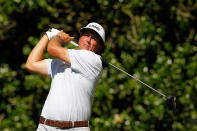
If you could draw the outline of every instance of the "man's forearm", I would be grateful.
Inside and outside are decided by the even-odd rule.
[[[68,49],[63,47],[62,46],[62,41],[63,43],[62,39],[57,36],[58,37],[55,37],[51,40],[50,41],[48,44],[47,50],[50,55],[56,58],[66,62],[69,66],[70,65],[70,61],[68,53]]]
[[[44,35],[43,36],[31,52],[27,60],[26,64],[30,64],[34,62],[36,62],[42,60],[43,60],[43,55],[46,48],[49,40],[48,39],[47,35],[46,34]]]

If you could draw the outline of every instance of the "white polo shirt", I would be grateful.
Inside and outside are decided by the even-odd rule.
[[[89,120],[91,113],[91,104],[95,89],[97,81],[98,81],[102,73],[102,62],[100,56],[90,51],[84,50],[80,50],[68,49],[71,66],[69,66],[63,61],[56,59],[46,59],[47,66],[48,70],[48,74],[52,79],[51,87],[43,108],[41,115],[42,116],[48,119],[54,120],[69,121],[76,121]]]

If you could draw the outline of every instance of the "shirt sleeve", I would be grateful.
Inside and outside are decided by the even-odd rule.
[[[47,67],[48,73],[48,77],[52,78],[52,71],[51,67],[52,59],[45,59],[45,60]]]
[[[84,76],[92,79],[98,78],[99,76],[102,72],[102,64],[101,57],[98,55],[90,51],[84,50],[76,50],[71,49],[67,50],[69,51],[69,56],[71,64],[71,69],[78,73],[80,73]]]
[[[65,64],[65,62],[58,59],[45,59],[47,67],[48,73],[48,77],[53,78],[54,78],[54,77],[57,73],[64,72],[64,71],[68,66],[69,68],[69,66]]]

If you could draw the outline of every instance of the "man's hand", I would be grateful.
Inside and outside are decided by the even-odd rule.
[[[49,29],[46,33],[49,40],[53,39],[60,31],[54,28],[50,28],[52,29]]]
[[[72,37],[68,34],[64,32],[61,30],[61,31],[57,33],[57,37],[61,40],[61,44],[64,45],[68,43],[69,41],[74,40],[74,37]]]

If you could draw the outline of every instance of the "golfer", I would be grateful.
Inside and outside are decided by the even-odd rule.
[[[70,43],[68,42],[74,39],[74,38],[63,32],[53,28],[46,32],[34,48],[29,55],[25,66],[27,70],[36,73],[46,76],[48,76],[52,79],[51,86],[50,90],[44,105],[42,111],[37,131],[71,130],[84,131],[89,131],[89,121],[91,114],[91,105],[96,85],[102,73],[102,63],[100,54],[104,51],[105,45],[104,46],[105,38],[105,32],[103,28],[100,24],[94,22],[90,22],[87,26],[80,29],[80,36],[78,44],[79,45],[77,50],[73,49],[68,49],[61,46]],[[46,48],[48,53],[56,59],[43,59],[43,55]]]

